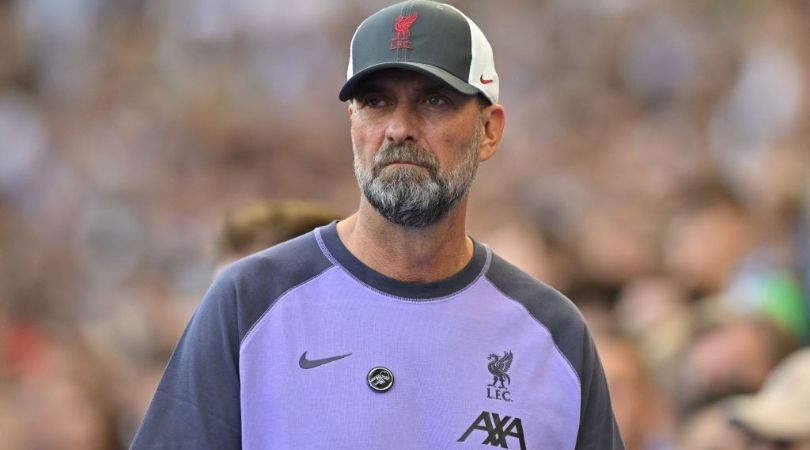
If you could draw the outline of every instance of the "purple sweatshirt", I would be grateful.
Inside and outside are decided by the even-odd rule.
[[[179,341],[131,449],[485,449],[623,449],[612,411],[603,371],[587,328],[575,306],[561,294],[514,267],[477,242],[470,263],[453,277],[433,283],[403,283],[387,277],[362,264],[341,243],[334,223],[234,263],[215,280]]]

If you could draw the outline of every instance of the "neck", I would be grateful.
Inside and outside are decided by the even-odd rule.
[[[350,252],[362,262],[376,271],[396,280],[407,282],[430,282],[445,279],[460,271],[471,259],[473,252],[473,243],[466,235],[465,215],[466,209],[466,199],[461,201],[447,216],[435,224],[422,228],[414,228],[397,225],[388,221],[363,199],[359,209],[355,214],[337,224],[338,236]]]

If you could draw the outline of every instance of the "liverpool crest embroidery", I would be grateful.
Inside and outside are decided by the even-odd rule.
[[[508,387],[511,383],[511,379],[507,372],[511,366],[513,359],[513,353],[510,351],[505,351],[502,357],[493,353],[488,356],[488,369],[493,378],[491,383],[487,385],[487,397],[491,399],[500,400],[508,402],[512,401],[510,392]]]
[[[400,15],[396,19],[393,27],[396,34],[392,39],[390,45],[390,50],[403,49],[412,49],[410,40],[410,29],[417,18],[417,14],[405,16]]]

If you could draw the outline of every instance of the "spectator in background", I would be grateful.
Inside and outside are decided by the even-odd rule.
[[[20,428],[0,435],[0,449],[8,448],[58,450],[116,450],[124,447],[118,439],[118,417],[116,410],[114,389],[111,385],[109,369],[103,360],[88,347],[84,339],[75,333],[43,330],[39,344],[29,349],[23,360],[12,361],[15,375],[10,384],[13,388],[13,396],[0,389],[0,423],[0,431],[13,424]]]
[[[695,409],[686,417],[681,422],[677,432],[677,449],[682,450],[745,450],[746,439],[741,430],[730,423],[722,400]]]
[[[665,400],[660,394],[650,373],[641,352],[631,339],[617,331],[595,327],[594,336],[596,345],[602,360],[618,424],[627,450],[663,450],[670,449],[669,422]]]
[[[306,233],[316,228],[341,218],[342,216],[326,206],[313,202],[287,200],[289,201],[262,201],[251,204],[228,215],[222,228],[217,245],[217,271],[237,259]]]
[[[748,434],[749,440],[747,450],[810,450],[810,349],[805,348],[794,353],[776,367],[761,390],[753,395],[737,397],[729,400],[728,405],[732,421]]]
[[[637,278],[626,283],[620,291],[613,310],[613,319],[617,327],[636,340],[638,346],[649,366],[657,385],[670,394],[674,391],[677,369],[681,365],[680,355],[692,336],[693,317],[686,289],[672,277],[662,273]]]
[[[753,392],[759,389],[771,370],[788,354],[795,348],[795,344],[786,333],[769,320],[756,315],[746,316],[729,315],[725,312],[711,311],[712,301],[706,300],[697,306],[695,313],[694,337],[684,350],[678,374],[675,396],[677,400],[676,413],[682,418],[690,415],[693,411],[730,395]]]
[[[688,195],[683,206],[675,212],[665,233],[662,250],[663,266],[698,299],[715,293],[721,290],[729,280],[741,257],[754,246],[757,230],[744,209],[731,193],[721,186],[710,185],[696,190]]]

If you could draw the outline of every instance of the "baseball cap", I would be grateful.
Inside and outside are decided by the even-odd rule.
[[[460,11],[451,5],[425,0],[410,0],[387,7],[370,16],[359,25],[352,38],[346,82],[339,93],[340,100],[345,101],[351,98],[357,86],[366,77],[379,70],[393,68],[412,70],[443,82],[457,91],[467,95],[482,94],[492,103],[498,103],[499,79],[495,70],[492,48],[483,33],[476,24]]]
[[[729,403],[729,411],[734,422],[764,438],[776,440],[798,440],[810,437],[810,348],[805,348],[790,355],[774,369],[762,389],[754,395],[740,396],[732,398]]]

